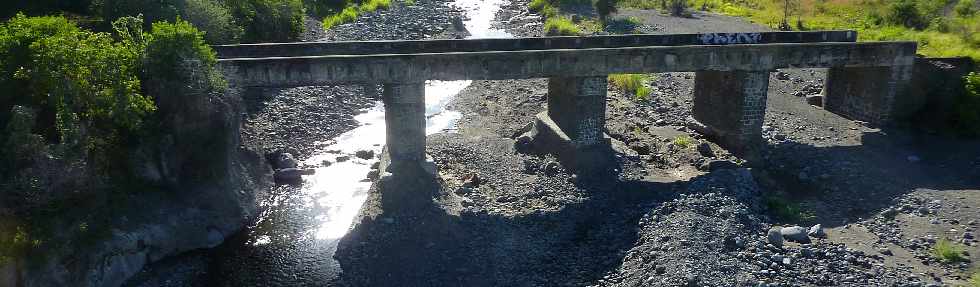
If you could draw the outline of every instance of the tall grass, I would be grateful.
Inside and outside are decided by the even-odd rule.
[[[544,25],[544,30],[548,36],[572,36],[581,35],[582,33],[581,29],[572,22],[570,18],[562,16],[557,17],[552,17],[547,19]]]
[[[631,94],[635,96],[634,100],[644,101],[649,100],[650,90],[644,84],[650,77],[643,74],[613,74],[608,77],[608,82],[616,88],[625,93]]]
[[[385,9],[389,8],[391,4],[391,0],[369,0],[356,5],[353,2],[340,11],[324,18],[323,23],[324,29],[329,29],[337,25],[352,22],[356,20],[360,14],[373,12],[379,9]],[[412,5],[414,1],[412,3],[408,3],[408,5]]]
[[[940,239],[936,243],[931,251],[933,257],[943,262],[949,263],[953,263],[958,262],[965,260],[962,247],[945,239]]]

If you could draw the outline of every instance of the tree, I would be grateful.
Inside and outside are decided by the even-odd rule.
[[[609,15],[616,12],[616,4],[617,0],[596,0],[594,3],[594,7],[598,16],[599,16],[599,20],[603,25],[607,22]]]

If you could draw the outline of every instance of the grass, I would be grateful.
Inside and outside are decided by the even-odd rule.
[[[642,74],[611,74],[608,78],[609,83],[613,85],[616,88],[625,93],[634,94],[634,100],[641,101],[649,101],[650,89],[643,84],[650,79],[650,76]]]
[[[789,201],[783,197],[775,195],[769,195],[764,198],[764,201],[770,213],[780,220],[789,222],[802,223],[812,222],[816,217],[812,212],[805,209],[798,203]]]
[[[548,36],[574,36],[582,34],[581,28],[576,25],[572,22],[570,18],[562,16],[557,17],[552,17],[547,19],[544,26],[545,31]]]
[[[369,0],[358,4],[351,4],[340,11],[324,18],[323,23],[324,29],[329,29],[337,25],[352,22],[356,20],[360,14],[372,12],[379,9],[385,9],[389,8],[391,4],[391,0]],[[405,2],[408,5],[413,5],[415,0],[409,0]]]
[[[980,287],[980,269],[973,274],[969,280],[969,286],[974,287]]]
[[[960,262],[966,259],[963,254],[963,247],[956,244],[945,239],[939,239],[933,247],[931,251],[932,256],[941,262],[950,263]]]
[[[971,9],[961,8],[947,13],[943,7],[955,0],[912,0],[919,16],[917,20],[904,22],[923,23],[916,27],[908,27],[898,24],[902,19],[896,20],[890,9],[895,1],[869,0],[837,0],[833,1],[813,0],[799,0],[800,4],[788,21],[793,30],[823,30],[846,29],[858,31],[859,41],[916,41],[919,45],[918,53],[931,57],[942,57],[965,56],[980,62],[980,14],[975,7]],[[782,1],[762,0],[699,0],[688,2],[699,8],[702,4],[712,11],[729,15],[749,18],[754,22],[776,28],[783,20]],[[658,0],[624,0],[625,5],[642,7]]]
[[[672,142],[673,145],[678,147],[681,149],[687,149],[693,146],[693,144],[694,140],[690,137],[686,135],[682,135],[675,137]]]

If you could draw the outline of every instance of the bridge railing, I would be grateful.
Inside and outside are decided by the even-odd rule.
[[[539,50],[609,48],[662,46],[715,45],[786,43],[837,42],[855,42],[857,38],[856,31],[809,31],[805,32],[766,32],[732,33],[676,34],[659,35],[645,34],[575,37],[574,36],[537,38],[423,40],[393,41],[308,42],[288,43],[268,43],[213,46],[219,57],[224,59],[239,58],[289,57],[312,56],[343,55],[398,54],[504,51]]]

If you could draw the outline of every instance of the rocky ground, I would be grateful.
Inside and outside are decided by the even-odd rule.
[[[603,286],[727,286],[738,285],[927,286],[964,284],[980,254],[975,235],[980,212],[980,149],[977,141],[958,140],[904,127],[884,129],[844,118],[808,104],[806,98],[821,92],[825,70],[789,70],[772,73],[764,135],[766,142],[761,161],[746,163],[687,127],[694,79],[691,73],[658,74],[648,85],[653,92],[647,101],[610,89],[607,104],[607,133],[623,146],[612,176],[587,177],[567,171],[553,158],[517,153],[512,141],[545,105],[547,80],[476,81],[459,95],[451,107],[463,113],[457,133],[429,137],[429,152],[439,166],[441,183],[434,206],[414,216],[387,215],[369,202],[363,220],[346,240],[353,247],[338,252],[350,284],[371,286],[395,277],[422,285]],[[680,33],[758,31],[767,29],[735,18],[697,13],[690,18],[668,17],[654,11],[624,9],[619,15],[639,18],[645,33]],[[517,36],[540,36],[540,18],[527,12],[525,1],[514,1],[499,15],[501,25]],[[960,245],[966,262],[941,262],[929,254],[936,241],[946,239]],[[411,261],[416,264],[391,266],[379,261]],[[385,257],[405,249],[419,249],[400,257]],[[677,142],[683,136],[693,139],[688,145]]]

